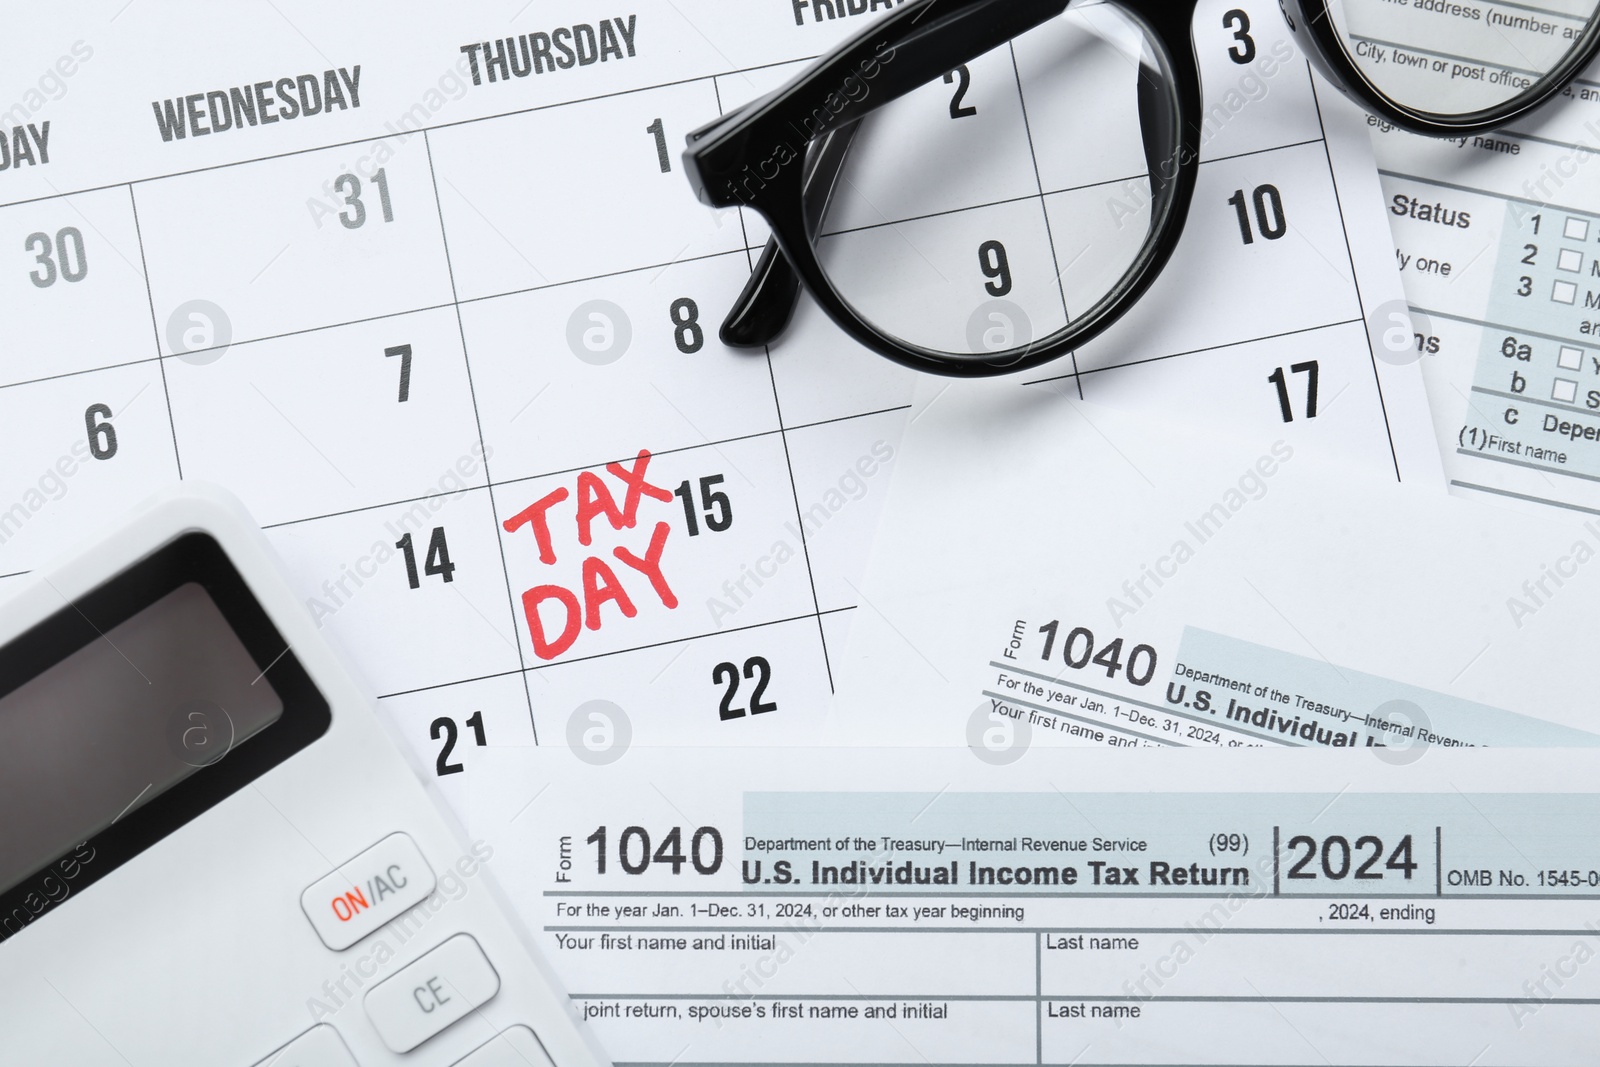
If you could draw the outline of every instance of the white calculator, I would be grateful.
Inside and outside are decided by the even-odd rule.
[[[366,695],[343,670],[280,575],[264,537],[239,505],[220,491],[188,488],[159,497],[73,562],[42,576],[0,609],[0,1064],[334,1067],[413,1065],[592,1067],[606,1062],[570,1015],[569,1002],[498,905],[488,875],[493,849],[457,838],[379,726]]]

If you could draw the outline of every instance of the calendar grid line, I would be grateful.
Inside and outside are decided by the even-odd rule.
[[[776,436],[782,431],[778,429],[771,429],[652,452],[652,456],[666,456]],[[628,462],[634,460],[635,455],[623,455],[597,463],[524,476],[519,476],[492,483],[495,488],[586,471],[597,471],[614,462]],[[788,427],[789,432],[838,424],[911,409],[912,405],[906,404],[872,411],[820,420]]]
[[[1091,367],[1081,371],[1083,375],[1099,374],[1176,359],[1182,357],[1207,353],[1245,345],[1323,331],[1354,324],[1364,324],[1365,318],[1350,318],[1319,325],[1298,328],[1271,334],[1224,342],[1199,348],[1170,353],[1099,367]],[[1071,376],[1071,374],[1030,380],[1022,383],[1026,386],[1050,384]]]
[[[1351,272],[1351,284],[1355,294],[1362,321],[1366,322],[1365,298],[1361,291],[1360,277],[1356,267],[1353,250],[1350,245],[1349,231],[1332,157],[1327,141],[1327,131],[1319,94],[1309,61],[1305,67],[1310,86],[1318,123],[1323,133],[1323,154],[1340,221],[1341,238],[1346,252],[1346,260]],[[1369,330],[1366,335],[1369,360],[1395,479],[1398,483],[1403,480],[1391,421],[1379,371],[1375,347]]]
[[[770,69],[775,67],[805,63],[817,57],[805,56],[709,74],[670,80],[654,84],[537,105],[430,125],[420,125],[408,130],[400,129],[319,145],[179,170],[92,186],[0,203],[0,209],[112,189],[125,185],[145,184],[329,150],[351,147],[401,136],[407,137],[500,119],[607,100]]]
[[[1033,138],[1014,40],[1008,46],[1031,162],[1033,167],[1040,206],[1051,256],[1053,270],[1060,298],[1065,323],[1071,323],[1071,314],[1065,291],[1063,272],[1050,220],[1040,167]],[[1070,354],[1073,370],[1072,375],[1080,400],[1085,399],[1076,348]]]
[[[800,540],[824,664],[827,674],[830,693],[835,692],[832,670],[825,629],[822,624],[814,570],[794,473],[792,457],[783,415],[782,404],[772,363],[770,345],[762,345],[763,357],[766,361],[778,426],[778,432],[783,447],[786,471],[789,480],[796,524]],[[743,210],[737,211],[748,268],[753,270],[754,264],[749,248],[749,237]],[[713,78],[712,85],[720,116],[725,113],[718,82]]]
[[[514,668],[444,682],[434,683],[377,695],[376,700],[384,700],[437,691],[445,689],[513,677],[525,673],[524,669]]]
[[[164,357],[156,356],[147,356],[38,377],[0,384],[0,390],[10,389],[45,383],[112,370],[138,366],[155,362]]]
[[[489,452],[484,434],[471,365],[471,358],[462,317],[442,205],[433,161],[430,136],[424,131],[423,141],[438,218],[441,243],[446,263],[469,398],[473,411],[485,481],[491,488],[493,484]],[[490,513],[495,525],[494,539],[502,566],[502,574],[505,585],[510,626],[521,669],[525,671],[527,664],[521,638],[516,625],[516,602],[511,583],[495,498],[492,489],[489,495]],[[530,727],[537,745],[538,739],[531,694],[524,684]]]
[[[464,304],[473,304],[653,271],[659,271],[676,265],[708,261],[743,253],[749,262],[757,247],[750,244],[741,210],[740,220],[745,247],[725,250],[693,256],[680,256],[666,261],[533,286],[468,297],[455,301],[421,305],[396,311],[327,323],[283,332],[233,340],[225,347],[230,348],[306,335],[313,333],[436,311]],[[110,369],[133,366],[152,361],[199,356],[218,350],[225,346],[197,348],[180,353],[165,353],[158,342],[158,355],[123,361],[49,375],[0,383],[0,390],[29,385]],[[1007,205],[1038,198],[1040,194],[1027,195],[961,207],[839,231],[842,234],[914,221],[924,221],[976,210]],[[1226,155],[1203,161],[1202,166],[1317,144],[1325,144],[1325,138],[1314,138],[1288,144]],[[132,195],[136,180],[62,193],[1,205],[0,209],[17,205],[69,198],[84,193],[128,186]],[[1048,197],[1119,184],[1134,178],[1120,178],[1046,190],[1042,195]],[[155,314],[146,270],[147,298],[152,302],[152,322]],[[304,152],[320,151],[344,145],[330,145]],[[175,172],[165,177],[179,177],[193,172]],[[282,158],[278,156],[268,156],[252,162]],[[297,151],[283,154],[290,156],[305,153]],[[1094,373],[1092,368],[1081,373]]]
[[[661,262],[632,267],[625,270],[608,272],[476,296],[470,296],[459,301],[460,304],[473,304],[510,297],[559,289],[564,287],[620,278],[630,275],[651,272],[663,272],[675,266],[709,261],[744,254],[748,259],[749,248],[734,248],[691,256],[680,256]]]
[[[702,262],[743,253],[748,254],[749,249],[732,249],[693,257],[682,257],[662,263],[526,288],[468,298],[459,301],[430,304],[348,320],[344,320],[278,333],[233,340],[227,346],[213,346],[188,349],[181,353],[166,353],[32,378],[0,383],[0,389],[14,388],[162,360],[193,358],[211,353],[349,327],[445,310],[461,304],[470,304],[626,276],[688,263]]]
[[[510,669],[379,694],[376,699],[381,700],[391,699],[511,677],[518,674],[534,674],[551,669],[680,644],[687,644],[732,634],[750,632],[859,610],[859,606],[851,605],[736,627],[676,637],[601,653],[538,664],[522,669]]]
[[[588,662],[650,649],[660,648],[678,644],[710,639],[730,634],[770,628],[777,626],[859,610],[858,605],[850,605],[832,609],[820,609],[815,612],[743,626],[676,637],[607,652],[536,665],[527,669],[532,673],[567,665]]]
[[[140,266],[144,281],[144,286],[151,317],[152,332],[155,345],[166,407],[176,469],[179,480],[183,479],[181,456],[177,440],[173,407],[164,364],[160,362],[162,344],[138,214],[136,193],[131,182],[127,184],[129,201],[140,258]]]
[[[740,221],[745,247],[670,259],[666,261],[538,285],[467,297],[454,301],[423,305],[380,314],[326,323],[283,332],[233,340],[228,345],[198,348],[179,353],[164,353],[158,341],[157,355],[9,382],[0,382],[0,390],[8,389],[161,360],[190,358],[211,352],[414,315],[523,295],[666,269],[676,265],[710,261],[743,253],[749,262],[757,247],[749,244],[748,233],[741,212]],[[925,221],[993,207],[998,207],[1040,198],[1041,193],[1021,196],[955,208],[839,231],[841,235],[914,221]],[[1228,155],[1204,161],[1202,166],[1317,144],[1326,144],[1324,137]],[[1052,189],[1041,194],[1044,198],[1119,184],[1134,178],[1120,178]],[[80,192],[67,192],[16,203],[23,204],[73,197]],[[125,182],[81,191],[90,192],[125,186],[131,189],[138,182]],[[153,323],[155,314],[146,271],[147,298],[151,299]],[[1092,368],[1073,372],[1085,374],[1096,373]],[[1061,380],[1071,374],[1048,380]],[[0,205],[1,209],[14,205]]]
[[[425,501],[438,494],[430,493],[264,524],[262,529],[273,530],[328,519],[406,506]],[[471,486],[448,494],[453,497],[564,475],[603,469],[611,463],[632,461],[636,456],[626,455],[584,466],[511,478],[503,481]],[[910,410],[912,405],[899,405],[876,410],[801,424],[788,428],[792,432],[830,426]],[[769,430],[651,453],[653,457],[681,454],[718,446],[739,443],[776,436],[779,430]]]
[[[816,583],[806,529],[793,470],[792,456],[788,440],[788,432],[783,426],[782,408],[771,358],[770,346],[765,346],[767,365],[779,422],[779,437],[783,447],[786,468],[789,477],[796,524],[805,561],[808,582],[825,666],[827,672],[830,693],[836,692],[831,667],[831,658],[828,651],[825,631],[822,625],[820,603],[816,589]]]
[[[1009,198],[967,205],[831,231],[823,235],[829,237],[849,235],[914,222],[933,220],[986,209],[1107,187],[1120,185],[1148,176],[1141,173],[1121,177],[1056,188]],[[1201,166],[1207,166],[1315,145],[1326,145],[1326,138],[1314,138],[1292,143],[1220,156],[1202,161]]]
[[[383,141],[395,137],[395,131],[197,167],[175,170],[133,179],[86,186],[0,203],[0,210],[110,190],[125,186],[148,184],[215,171]],[[750,73],[775,67],[802,63],[804,59],[781,61],[710,75],[681,79],[605,94],[519,109],[429,126],[419,126],[403,133],[410,136],[462,126],[642,93]],[[1324,137],[1304,140],[1201,160],[1201,166],[1321,142]],[[1577,148],[1583,146],[1563,144],[1562,147]],[[1075,191],[1070,188],[1052,192]]]

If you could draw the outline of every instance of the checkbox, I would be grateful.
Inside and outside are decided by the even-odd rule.
[[[1552,399],[1564,403],[1574,403],[1577,393],[1578,383],[1569,379],[1555,379],[1552,394]]]
[[[1551,298],[1553,302],[1571,305],[1575,304],[1577,293],[1577,284],[1565,281],[1557,281],[1554,285]]]
[[[1566,346],[1562,346],[1559,351],[1558,364],[1561,369],[1575,371],[1581,371],[1583,366],[1583,350]]]
[[[1564,230],[1565,238],[1576,241],[1587,241],[1589,234],[1589,221],[1582,219],[1569,217],[1566,221]]]
[[[1576,250],[1568,249],[1561,249],[1558,260],[1558,268],[1563,271],[1577,273],[1582,272],[1584,259],[1582,253]]]

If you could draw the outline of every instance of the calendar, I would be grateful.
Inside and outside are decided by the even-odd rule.
[[[231,8],[115,2],[27,11],[28,30],[0,43],[0,300],[7,328],[0,371],[0,591],[150,493],[180,480],[218,481],[242,497],[283,557],[308,612],[365,679],[423,775],[453,789],[485,747],[560,744],[602,763],[636,743],[777,744],[810,737],[822,715],[915,385],[913,376],[853,344],[805,299],[788,334],[764,352],[725,349],[716,335],[768,234],[752,213],[708,210],[691,197],[677,154],[688,132],[780,85],[887,5],[819,0],[641,0],[621,10],[574,2],[439,5],[403,13],[375,4],[247,3]],[[1067,391],[1149,417],[1262,422],[1384,481],[1438,474],[1418,370],[1384,360],[1372,341],[1382,308],[1400,300],[1360,119],[1315,82],[1270,4],[1204,3],[1194,26],[1207,89],[1205,160],[1188,234],[1169,271],[1133,315],[1030,387]],[[1033,156],[1033,191],[1115,203],[1138,189],[1101,171],[1128,148],[1079,101],[1027,100],[1032,140],[1010,83],[983,61],[911,101],[942,121],[975,122],[983,150]],[[960,186],[949,233],[979,247],[985,190]],[[885,191],[882,209],[915,208],[917,191]]]

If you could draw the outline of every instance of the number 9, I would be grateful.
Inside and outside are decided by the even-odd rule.
[[[981,245],[979,249],[980,265],[983,275],[992,280],[985,284],[985,289],[991,296],[1002,297],[1012,291],[1013,281],[1006,249],[1002,243],[996,240],[990,240]]]

